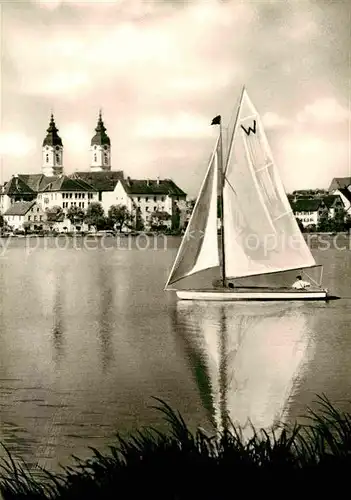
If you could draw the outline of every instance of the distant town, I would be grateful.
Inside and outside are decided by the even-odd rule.
[[[170,179],[132,179],[124,175],[123,171],[112,171],[111,166],[111,144],[100,112],[90,147],[91,160],[89,170],[66,175],[64,171],[63,156],[63,144],[52,114],[47,132],[42,144],[42,164],[40,174],[16,174],[0,188],[0,222],[3,232],[10,230],[15,233],[48,232],[68,233],[95,230],[149,230],[177,232],[184,226],[187,214],[186,193]]]
[[[41,172],[34,174],[16,174],[0,188],[0,228],[2,235],[9,232],[13,234],[48,233],[82,233],[90,231],[152,231],[177,234],[184,230],[191,215],[196,200],[187,199],[187,194],[170,179],[132,179],[119,170],[114,172],[111,168],[111,144],[100,112],[95,132],[90,143],[91,162],[88,170],[67,175],[64,172],[63,153],[63,144],[52,114],[42,145],[42,161]],[[351,228],[351,177],[332,179],[329,189],[297,190],[287,196],[302,231],[336,232],[346,231]]]

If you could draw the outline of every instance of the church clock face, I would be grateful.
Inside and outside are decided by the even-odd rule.
[[[59,149],[59,146],[56,146],[55,150],[56,148],[56,151],[59,151],[60,147]]]

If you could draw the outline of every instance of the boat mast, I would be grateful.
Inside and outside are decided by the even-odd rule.
[[[226,285],[226,271],[225,262],[224,229],[224,210],[223,201],[224,179],[224,164],[223,159],[224,155],[223,146],[222,119],[221,121],[221,117],[219,122],[220,130],[220,155],[219,168],[220,176],[219,174],[220,182],[220,209],[221,231],[221,250],[222,262],[221,266],[222,274],[222,284],[224,288]]]

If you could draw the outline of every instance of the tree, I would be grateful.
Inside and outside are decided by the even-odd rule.
[[[76,206],[72,206],[68,209],[67,213],[67,217],[70,221],[72,225],[76,226],[83,223],[85,215],[84,210],[81,208]]]
[[[133,216],[126,206],[118,204],[120,205],[113,205],[109,208],[108,213],[108,219],[113,225],[117,227],[118,231],[122,231],[123,227],[131,227],[133,220]]]
[[[2,228],[5,224],[5,222],[3,217],[0,213],[0,228]]]
[[[319,218],[317,228],[318,231],[323,232],[329,232],[331,229],[331,220],[329,216],[329,214],[327,210],[325,210],[320,214]]]
[[[153,230],[157,230],[157,231],[166,229],[167,228],[167,224],[165,224],[165,222],[171,219],[171,215],[167,212],[163,211],[155,211],[151,214],[150,221],[150,225]]]
[[[178,206],[176,205],[175,204],[174,209],[172,214],[172,218],[171,227],[173,231],[178,231],[180,226],[180,210]]]
[[[91,202],[87,209],[85,216],[84,221],[89,227],[91,226],[95,226],[97,230],[103,229],[105,227],[106,221],[104,210],[102,206],[99,202]]]
[[[136,207],[135,214],[135,230],[138,231],[143,231],[144,229],[144,222],[141,214],[141,210],[140,207]]]
[[[343,231],[346,229],[346,225],[347,215],[345,209],[340,207],[341,208],[336,209],[335,212],[333,219],[333,231],[338,232]]]
[[[31,225],[30,221],[24,221],[22,225],[23,231],[24,229],[25,234],[27,234],[28,230],[29,230]]]
[[[54,206],[46,209],[46,222],[47,224],[50,228],[51,229],[54,224],[58,222],[62,222],[64,219],[64,214],[63,209],[59,206]]]

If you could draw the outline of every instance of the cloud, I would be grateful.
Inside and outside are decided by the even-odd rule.
[[[285,126],[289,124],[289,120],[285,118],[281,117],[277,114],[273,112],[266,112],[262,117],[262,121],[264,126],[268,129],[274,128],[281,127]]]
[[[20,157],[24,157],[35,150],[36,145],[36,141],[32,138],[22,133],[18,132],[2,132],[0,135],[0,154],[6,156]]]
[[[308,134],[300,132],[294,132],[286,135],[279,140],[276,147],[276,159],[284,178],[285,184],[288,189],[298,188],[302,186],[311,187],[318,187],[329,186],[332,176],[343,176],[348,175],[348,147],[346,142],[338,139],[327,141],[322,137],[316,134]]]
[[[61,136],[65,149],[79,153],[87,152],[90,146],[91,139],[93,135],[91,130],[88,130],[87,126],[82,124],[78,122],[73,122],[69,123],[65,123],[61,128],[58,134]]]
[[[37,139],[39,146],[29,162],[25,157],[11,162],[9,147],[4,171],[41,171],[41,142],[44,136],[50,109],[55,109],[55,118],[64,142],[66,172],[89,169],[89,147],[100,105],[112,146],[112,169],[125,169],[126,175],[140,177],[152,175],[162,162],[162,174],[184,183],[184,189],[196,191],[213,144],[209,123],[213,115],[222,114],[224,125],[235,119],[235,107],[241,86],[245,83],[255,104],[262,115],[275,149],[286,160],[281,147],[282,139],[296,132],[295,143],[304,140],[304,128],[332,148],[334,143],[330,128],[319,127],[323,120],[347,115],[335,103],[342,103],[347,94],[348,56],[345,47],[349,38],[349,26],[343,5],[331,2],[320,8],[313,0],[276,2],[242,2],[238,0],[192,0],[181,2],[169,0],[63,1],[38,1],[4,4],[2,79],[4,102],[2,117],[4,126],[10,125]],[[291,181],[303,183],[309,168],[317,183],[320,177],[318,163],[304,163],[302,152],[297,154],[299,167],[289,158],[287,172]],[[317,112],[314,105],[327,95],[335,104],[330,104]],[[346,169],[342,154],[329,167],[330,176],[333,168]],[[290,156],[294,157],[294,149],[288,147]],[[346,145],[348,136],[339,139]],[[195,174],[189,177],[189,165]],[[302,121],[296,123],[297,114]]]
[[[311,104],[305,106],[305,107],[297,116],[298,122],[303,123],[339,123],[351,119],[351,115],[350,110],[343,107],[339,104],[335,98],[323,98],[317,100]]]
[[[180,113],[172,117],[156,116],[143,119],[137,126],[136,134],[142,137],[157,138],[161,137],[172,138],[197,137],[204,137],[213,135],[213,131],[210,126],[210,123],[207,117],[200,117],[185,113]]]

